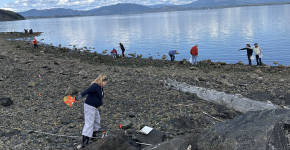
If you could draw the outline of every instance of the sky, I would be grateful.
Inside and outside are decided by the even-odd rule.
[[[144,5],[168,4],[177,5],[190,3],[196,0],[0,0],[0,9],[4,9],[19,12],[27,11],[31,9],[38,9],[38,10],[54,8],[66,8],[80,10],[87,10],[110,5],[121,3],[132,3]]]

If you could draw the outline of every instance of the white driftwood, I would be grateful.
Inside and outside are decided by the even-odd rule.
[[[257,101],[246,98],[239,94],[231,95],[224,92],[220,92],[210,89],[203,88],[189,85],[185,83],[182,83],[168,79],[164,81],[164,86],[167,88],[173,89],[184,92],[188,92],[197,94],[198,97],[209,102],[212,102],[217,104],[222,105],[230,109],[245,113],[249,111],[267,110],[272,109],[277,109],[278,107],[272,104],[270,101],[264,102]]]

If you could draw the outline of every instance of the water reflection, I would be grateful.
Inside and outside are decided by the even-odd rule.
[[[245,46],[246,43],[253,44],[257,42],[263,51],[263,62],[268,64],[274,61],[285,64],[290,64],[288,59],[289,55],[287,51],[289,40],[290,22],[287,18],[290,11],[290,5],[279,5],[275,6],[244,7],[220,9],[156,13],[127,15],[80,17],[66,18],[34,19],[30,20],[7,22],[0,22],[0,31],[10,32],[11,31],[23,31],[24,28],[28,29],[32,28],[35,31],[45,32],[38,39],[44,38],[44,43],[52,43],[56,45],[60,44],[64,46],[75,45],[80,48],[85,46],[90,47],[94,47],[98,53],[106,49],[110,50],[116,48],[120,53],[119,43],[123,43],[126,49],[126,53],[137,52],[137,54],[143,54],[144,57],[149,57],[149,53],[155,58],[160,58],[163,54],[167,55],[168,51],[173,49],[178,50],[180,54],[176,56],[177,61],[184,58],[188,59],[190,48],[195,44],[199,44],[200,54],[198,59],[211,59],[214,61],[222,61],[230,63],[235,63],[239,61],[247,62],[246,53],[236,51]],[[279,53],[275,52],[279,49]]]

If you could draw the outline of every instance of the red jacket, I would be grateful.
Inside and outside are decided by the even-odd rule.
[[[117,53],[116,49],[114,49],[110,52],[113,53]]]
[[[35,38],[32,42],[33,44],[37,44],[37,40]]]
[[[193,46],[195,47],[192,47],[191,52],[190,50],[191,55],[198,55],[198,50],[197,46]]]

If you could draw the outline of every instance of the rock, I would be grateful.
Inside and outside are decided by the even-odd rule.
[[[273,97],[277,97],[282,96],[284,97],[284,93],[278,88],[274,88],[276,89],[271,90],[271,94]]]
[[[280,65],[279,63],[278,68],[285,68],[285,66],[281,64]]]
[[[198,80],[201,81],[206,81],[208,80],[204,77],[198,77]]]
[[[238,65],[244,65],[242,61],[237,62],[239,63],[235,63]]]
[[[198,68],[193,66],[188,69],[192,70],[198,70]]]
[[[141,55],[137,55],[137,58],[141,58],[142,57],[142,53]]]
[[[87,76],[87,72],[85,70],[81,70],[78,74],[82,76]]]
[[[71,122],[70,119],[64,116],[64,118],[63,116],[60,120],[62,125],[63,124],[69,124]]]
[[[156,144],[164,141],[165,137],[165,133],[158,131],[154,129],[147,135],[143,134],[139,134],[137,137],[137,140],[141,142],[142,143],[152,144]],[[143,148],[146,147],[144,145],[140,147],[142,148],[143,146]]]
[[[254,72],[260,76],[263,76],[264,74],[260,69],[256,69]]]
[[[271,99],[271,98],[267,93],[260,91],[256,91],[249,93],[246,97],[253,99],[251,100],[264,101],[265,102]]]
[[[174,118],[172,122],[173,122],[173,124],[174,128],[179,129],[191,129],[195,128],[194,123],[195,122],[191,120],[184,117],[180,118]]]
[[[0,100],[0,104],[4,106],[9,106],[13,104],[13,102],[9,96],[9,98],[7,97],[1,97]]]
[[[239,115],[234,111],[232,110],[224,110],[226,111],[222,111],[218,116],[219,116],[225,119],[233,119],[237,116]]]
[[[260,76],[259,75],[255,73],[250,73],[252,74],[249,73],[248,76],[251,78],[256,79]]]
[[[272,63],[276,65],[279,63],[275,61]]]
[[[251,111],[241,116],[235,118],[235,119],[220,123],[214,127],[210,129],[208,129],[201,133],[200,137],[197,143],[198,149],[210,149],[233,150],[243,150],[241,149],[254,150],[260,149],[267,150],[270,146],[272,150],[273,149],[282,150],[290,149],[289,142],[287,138],[289,135],[288,131],[290,125],[290,121],[288,116],[290,115],[290,110],[282,109],[272,109],[274,110],[256,111]]]
[[[36,85],[37,84],[33,81],[31,81],[28,83],[28,87],[35,87]]]
[[[72,86],[69,86],[65,93],[66,97],[67,95],[71,95],[71,96],[75,94],[78,94],[78,92],[76,88]]]
[[[112,134],[114,135],[109,135],[106,137],[90,144],[91,145],[88,145],[86,149],[89,150],[139,150],[136,148],[131,146],[123,137],[116,135]]]
[[[132,126],[132,122],[129,120],[122,120],[121,123],[122,129],[127,129],[131,127]]]
[[[61,73],[59,74],[64,75],[68,75],[69,73],[68,72],[70,71],[63,70],[59,72]]]
[[[186,134],[186,135],[175,138],[165,142],[159,143],[155,145],[150,146],[143,149],[144,150],[187,150],[188,147],[190,144],[192,149],[189,150],[197,150],[197,144],[196,144],[199,137],[199,135],[197,134]]]
[[[134,113],[129,113],[128,116],[132,118],[136,116],[135,115]]]

